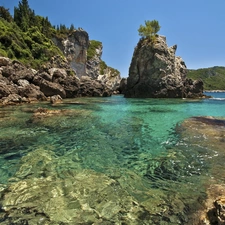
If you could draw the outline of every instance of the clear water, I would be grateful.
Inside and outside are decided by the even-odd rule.
[[[204,199],[207,185],[212,176],[211,169],[216,161],[211,158],[216,157],[217,165],[221,157],[221,166],[223,156],[215,154],[214,147],[191,143],[187,141],[190,137],[181,136],[177,129],[184,120],[194,116],[206,116],[225,117],[225,93],[209,93],[214,98],[199,100],[177,99],[127,99],[122,96],[115,96],[108,98],[87,98],[67,99],[61,104],[53,106],[47,103],[2,107],[0,113],[0,191],[9,193],[17,183],[25,182],[31,186],[42,178],[42,186],[48,179],[48,184],[44,187],[50,191],[42,196],[26,187],[30,195],[36,195],[34,207],[38,208],[41,204],[43,213],[48,215],[55,224],[62,222],[70,224],[105,224],[101,221],[109,222],[107,224],[190,224],[189,216],[201,207],[200,199]],[[43,198],[51,200],[49,193],[53,193],[56,187],[62,191],[67,187],[71,187],[70,192],[62,194],[68,203],[61,206],[64,211],[55,215],[51,210],[56,211],[54,206],[43,206]],[[17,196],[8,194],[9,203],[2,196],[1,205],[5,206],[5,210],[9,212],[21,203],[25,207],[23,201],[17,202],[24,190],[18,189]],[[48,116],[35,115],[34,111],[40,107],[56,111],[61,110],[59,114],[52,114]],[[76,210],[68,206],[71,199],[72,191],[79,201],[79,206],[74,206]],[[102,198],[102,192],[113,199],[103,205],[99,203],[97,199]],[[137,204],[141,213],[134,213],[133,209],[125,209],[132,201]],[[82,184],[77,181],[77,186],[69,185],[72,179],[80,180],[76,176],[86,177]],[[85,190],[89,188],[95,190],[94,194],[86,195],[80,191],[81,187]],[[111,181],[119,191],[113,194],[111,189],[107,186]],[[223,182],[225,178],[219,173],[217,177],[213,174],[217,182]],[[94,213],[84,209],[87,205],[101,216],[93,217]],[[133,199],[130,203],[122,204],[123,199]],[[108,206],[110,212],[115,211],[112,215],[107,211]],[[120,204],[120,210],[116,211]],[[85,210],[86,216],[82,216]],[[79,186],[79,191],[75,188]],[[15,206],[11,208],[10,204]],[[20,217],[24,216],[23,212]],[[30,201],[26,200],[26,204]]]

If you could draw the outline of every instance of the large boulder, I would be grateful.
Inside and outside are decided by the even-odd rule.
[[[100,83],[102,82],[97,80],[91,79],[91,78],[87,76],[83,76],[80,81],[80,96],[87,97],[108,97],[112,95],[112,90],[107,88],[104,84]]]
[[[6,66],[12,61],[8,58],[4,57],[0,57],[0,66]]]
[[[67,77],[63,79],[64,78],[58,78],[57,81],[64,89],[66,94],[66,98],[72,98],[77,97],[79,96],[80,84],[80,80],[75,76],[67,76]]]
[[[62,98],[66,98],[66,93],[64,89],[60,84],[51,82],[48,81],[43,79],[40,84],[40,89],[45,95],[45,96],[49,97],[47,96],[60,95],[61,97]]]
[[[181,57],[175,56],[177,46],[168,47],[164,36],[158,36],[155,43],[152,42],[148,39],[141,39],[135,49],[129,70],[129,76],[127,80],[127,88],[125,93],[125,97],[149,97],[158,98],[156,97],[164,98],[199,97],[203,97],[203,84],[201,81],[195,82],[191,81],[186,78],[187,70],[186,66],[184,62]]]
[[[18,93],[21,97],[25,97],[32,100],[40,100],[42,101],[47,100],[46,96],[44,94],[40,89],[41,88],[33,84],[29,84],[25,85],[23,84],[18,87]]]

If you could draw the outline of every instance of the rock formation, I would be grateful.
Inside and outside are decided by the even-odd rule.
[[[102,61],[101,56],[102,58],[102,53],[103,47],[101,42],[100,41],[98,47],[96,47],[94,56],[87,61],[87,69],[86,71],[88,76],[94,79],[96,79],[100,81],[108,87],[108,88],[114,90],[112,91],[116,91],[118,88],[121,80],[120,73],[118,70],[114,69],[113,68],[106,65],[104,61]]]
[[[50,62],[38,71],[28,68],[22,64],[18,61],[9,59],[4,57],[0,57],[0,103],[5,104],[12,104],[26,102],[37,101],[41,101],[49,99],[52,102],[56,102],[51,99],[69,98],[84,96],[92,97],[93,96],[99,97],[104,96],[111,96],[112,91],[104,85],[101,81],[88,79],[84,78],[80,79],[76,77],[73,71],[70,66],[66,60],[59,56],[54,56]],[[51,96],[55,96],[54,98]]]
[[[87,57],[87,51],[91,44],[91,41],[89,41],[89,37],[87,32],[80,28],[77,30],[75,30],[64,39],[53,38],[54,43],[59,47],[64,54],[68,61],[71,67],[75,72],[79,79],[83,76],[88,76],[92,80],[98,80],[102,82],[102,84],[108,86],[106,87],[115,91],[118,87],[121,79],[119,71],[107,66],[101,59],[102,55],[102,51],[103,47],[101,42],[97,42],[100,44],[94,49],[95,53],[89,60]]]
[[[141,39],[135,49],[129,70],[129,76],[127,80],[127,88],[125,93],[125,97],[142,97],[165,98],[186,98],[203,97],[203,83],[201,80],[195,81],[186,78],[187,69],[185,64],[182,58],[175,56],[177,46],[168,47],[166,43],[166,38],[163,36],[158,36],[155,43],[153,43],[147,39]]]
[[[81,29],[77,29],[79,30],[75,30],[71,33],[65,38],[61,39],[55,38],[53,38],[53,42],[57,45],[64,54],[69,62],[71,67],[75,72],[78,77],[85,76],[86,72],[87,50],[89,45],[89,37],[87,32]]]

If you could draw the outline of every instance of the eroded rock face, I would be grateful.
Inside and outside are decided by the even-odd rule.
[[[67,38],[60,40],[59,40],[55,38],[53,40],[55,44],[59,47],[66,57],[71,67],[76,73],[77,77],[85,76],[86,74],[87,51],[89,44],[89,37],[87,32],[81,29],[77,29],[79,30],[74,30]]]
[[[95,50],[95,54],[92,59],[87,60],[86,71],[88,76],[92,78],[93,79],[98,79],[98,77],[100,73],[100,64],[102,60],[101,59],[103,51],[103,47],[101,43],[100,42],[98,46]]]
[[[98,76],[98,80],[104,83],[108,88],[113,90],[115,92],[118,90],[120,83],[121,80],[120,73],[117,72],[119,71],[112,69],[114,68],[108,67],[104,70],[104,74]]]
[[[96,48],[95,53],[95,55],[90,59],[87,62],[87,67],[86,65],[87,70],[86,71],[88,76],[95,80],[99,80],[100,81],[110,89],[112,89],[112,91],[114,91],[118,90],[121,79],[119,70],[112,69],[114,68],[108,66],[102,61],[101,56],[102,58],[103,47],[101,43],[98,44],[100,45]]]
[[[187,69],[185,64],[181,57],[176,57],[175,54],[177,46],[168,47],[166,43],[166,38],[162,36],[158,36],[156,43],[151,43],[146,39],[141,39],[135,49],[129,70],[129,76],[127,80],[127,89],[125,93],[125,97],[165,97],[174,98],[199,97],[203,97],[203,81],[193,81],[186,78]]]
[[[100,41],[98,45],[95,50],[95,55],[91,59],[87,59],[87,51],[89,47],[90,43],[88,33],[82,29],[78,29],[73,31],[67,38],[60,40],[56,38],[53,39],[54,43],[61,49],[68,61],[70,66],[75,72],[78,78],[82,78],[84,76],[89,76],[93,80],[97,81],[98,80],[109,89],[113,91],[117,90],[121,79],[119,71],[107,66],[101,59],[103,50],[103,46]],[[105,68],[101,68],[103,63]]]

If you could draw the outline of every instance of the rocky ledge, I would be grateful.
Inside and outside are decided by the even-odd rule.
[[[177,46],[168,47],[166,41],[166,37],[162,36],[158,36],[154,44],[148,39],[140,39],[140,40],[135,49],[129,70],[129,76],[127,80],[127,85],[125,93],[125,97],[140,97],[163,98],[194,98],[203,97],[203,82],[200,80],[194,81],[186,77],[187,69],[185,64],[181,57],[175,56]]]
[[[67,61],[59,56],[54,56],[48,64],[42,67],[41,69],[37,71],[31,68],[25,66],[17,60],[11,60],[8,58],[0,57],[0,103],[4,105],[21,103],[24,102],[28,102],[48,100],[48,99],[52,102],[62,99],[66,98],[83,97],[91,97],[93,96],[98,97],[107,96],[111,96],[112,92],[105,84],[98,80],[94,80],[89,77],[85,77],[85,76],[80,79],[77,77]]]

